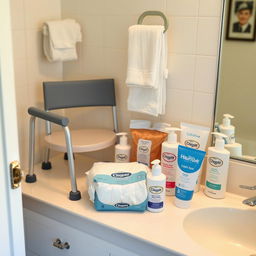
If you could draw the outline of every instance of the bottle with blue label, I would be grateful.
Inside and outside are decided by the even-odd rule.
[[[147,210],[151,212],[159,212],[163,211],[164,207],[165,199],[165,193],[166,177],[163,173],[162,175],[162,170],[160,164],[160,160],[157,159],[151,162],[152,166],[153,164],[152,171],[152,172],[148,174],[147,179],[148,199],[148,203]]]

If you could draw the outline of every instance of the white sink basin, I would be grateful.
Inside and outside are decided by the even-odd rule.
[[[195,210],[186,216],[183,223],[185,232],[196,242],[202,246],[208,248],[217,255],[238,256],[256,256],[256,209],[248,210],[243,210],[231,208],[221,208],[215,207],[213,208],[207,208]]]

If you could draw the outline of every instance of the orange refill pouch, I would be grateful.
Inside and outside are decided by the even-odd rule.
[[[132,137],[132,145],[131,158],[131,162],[137,162],[142,163],[150,167],[151,160],[152,161],[156,159],[161,159],[161,146],[163,142],[164,142],[168,135],[167,133],[157,130],[153,128],[150,128],[150,123],[149,121],[139,120],[131,120],[130,129]]]

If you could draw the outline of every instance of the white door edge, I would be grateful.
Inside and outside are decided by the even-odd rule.
[[[1,225],[0,232],[0,241],[1,255],[8,256],[25,256],[24,234],[23,219],[22,204],[21,189],[11,189],[10,182],[9,167],[9,163],[15,160],[19,160],[18,134],[17,129],[16,103],[15,96],[14,78],[11,31],[10,14],[10,0],[0,0],[0,32],[1,36],[0,45],[0,107],[0,191],[1,195],[0,206],[0,221]]]

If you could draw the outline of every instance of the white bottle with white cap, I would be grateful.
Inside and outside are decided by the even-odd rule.
[[[177,136],[176,131],[181,131],[181,129],[180,128],[170,127],[171,128],[166,128],[165,131],[169,133],[167,141],[166,141],[162,144],[161,159],[162,172],[166,175],[166,195],[175,195],[175,181],[176,179],[177,161],[178,145],[177,140]]]
[[[120,144],[117,144],[115,147],[115,162],[120,163],[126,163],[130,161],[130,151],[131,147],[128,143],[127,133],[126,132],[116,133],[117,136],[121,136],[120,139]]]
[[[229,114],[224,114],[223,123],[219,126],[220,130],[221,133],[227,135],[227,138],[225,138],[226,142],[226,144],[234,143],[235,135],[235,128],[232,124],[231,126],[231,119],[232,119],[235,117]]]
[[[162,172],[162,170],[160,164],[160,160],[157,159],[151,162],[152,165],[153,163],[152,172],[147,174],[147,179],[148,199],[148,203],[147,210],[151,212],[159,212],[163,211],[164,207],[165,195],[165,191],[166,177]]]
[[[204,193],[208,196],[212,198],[220,199],[225,197],[226,187],[228,174],[229,164],[230,152],[224,148],[225,143],[224,138],[228,137],[225,134],[214,132],[211,133],[216,136],[215,145],[214,147],[208,147],[208,154],[206,174],[205,188]]]

